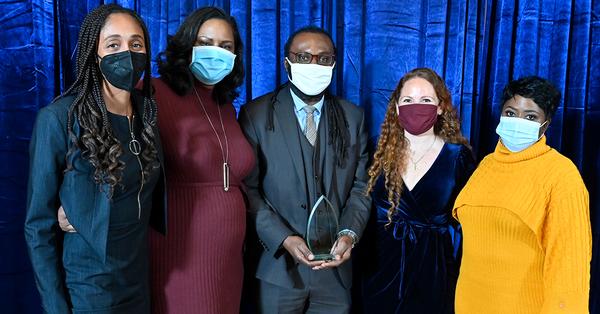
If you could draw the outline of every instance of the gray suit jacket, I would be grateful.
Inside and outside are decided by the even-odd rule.
[[[290,87],[286,86],[277,93],[274,109],[274,130],[267,130],[269,115],[269,106],[273,93],[268,94],[250,102],[242,107],[239,116],[240,124],[257,157],[256,166],[245,181],[249,203],[249,215],[255,226],[263,251],[260,255],[256,277],[279,286],[300,288],[298,264],[281,245],[288,235],[298,235],[305,236],[309,212],[311,204],[306,204],[307,196],[305,175],[296,117],[290,92]],[[346,116],[349,126],[350,140],[345,168],[337,166],[334,154],[334,149],[329,143],[322,145],[323,185],[325,189],[325,194],[340,211],[340,230],[349,229],[355,232],[360,237],[367,222],[370,211],[371,199],[364,194],[368,177],[366,170],[368,160],[367,143],[368,138],[362,109],[346,101],[339,99],[340,104]],[[352,281],[351,262],[346,262],[336,269],[342,284],[349,289]],[[324,127],[321,133],[328,131],[327,119],[322,115],[319,128]]]

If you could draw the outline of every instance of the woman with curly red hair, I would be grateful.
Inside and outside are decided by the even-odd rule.
[[[417,68],[404,75],[393,93],[386,112],[372,166],[369,170],[370,179],[367,191],[372,192],[376,212],[368,235],[362,242],[366,256],[362,270],[362,283],[363,311],[373,313],[453,313],[454,291],[459,268],[460,229],[450,215],[454,200],[476,165],[467,141],[460,132],[460,123],[452,104],[450,94],[442,78],[429,68]]]

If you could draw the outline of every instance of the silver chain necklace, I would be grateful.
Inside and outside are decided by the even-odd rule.
[[[409,160],[413,165],[413,168],[415,172],[417,169],[417,165],[427,154],[431,149],[435,143],[437,139],[437,136],[435,136],[433,141],[430,145],[425,151],[422,156],[415,161],[413,161],[412,155]]]
[[[193,88],[200,104],[212,129],[218,141],[222,155],[223,163],[223,187],[224,191],[228,191],[230,186],[229,173],[229,166],[228,162],[229,156],[228,143],[228,139],[225,131],[221,113],[220,105],[218,103],[217,105],[219,117],[220,122],[224,136],[225,146],[225,150],[224,150],[222,142],[213,124],[197,91],[194,85]]]

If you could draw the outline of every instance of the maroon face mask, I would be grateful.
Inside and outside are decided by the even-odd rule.
[[[438,108],[436,105],[426,104],[411,104],[407,105],[397,106],[398,120],[402,127],[409,133],[414,135],[418,135],[422,134],[434,126],[437,121],[438,114],[437,113]]]

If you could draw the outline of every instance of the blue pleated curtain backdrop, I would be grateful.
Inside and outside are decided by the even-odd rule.
[[[167,36],[174,33],[185,17],[196,8],[207,5],[219,6],[236,18],[245,45],[244,56],[247,76],[236,106],[272,90],[286,80],[282,51],[286,39],[295,29],[310,24],[323,27],[331,32],[338,50],[333,91],[364,108],[367,113],[371,136],[377,136],[389,96],[403,73],[417,66],[432,67],[445,78],[463,122],[462,130],[470,140],[479,158],[492,151],[497,139],[494,130],[498,121],[502,88],[509,80],[534,74],[549,78],[563,91],[562,103],[547,133],[549,144],[573,160],[582,173],[591,196],[592,223],[595,235],[591,306],[592,313],[600,313],[598,243],[600,227],[600,144],[600,0],[476,1],[358,1],[352,0],[338,1],[242,0],[230,1],[142,0],[115,2],[140,12],[150,29],[153,56],[166,47]],[[95,0],[42,1],[0,0],[0,309],[7,313],[40,313],[39,303],[25,249],[22,229],[25,206],[28,157],[27,146],[36,112],[72,82],[74,54],[79,27],[86,13],[103,2]]]

